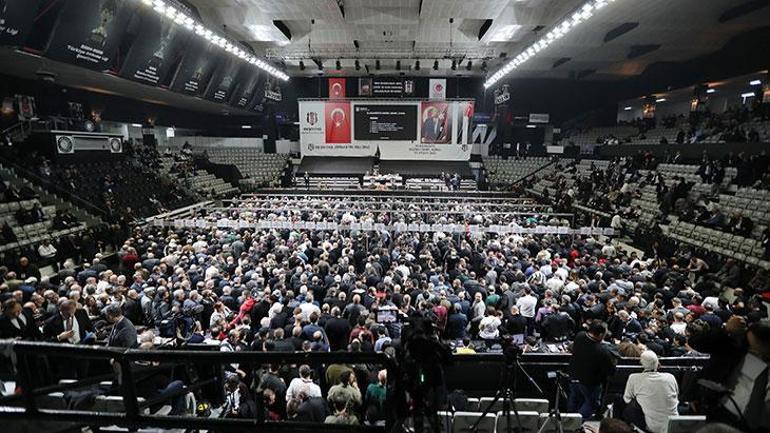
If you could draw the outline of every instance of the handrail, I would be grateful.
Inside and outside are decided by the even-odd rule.
[[[526,175],[512,182],[512,186],[514,186],[523,181],[535,175],[557,163],[558,161],[557,159],[553,159],[548,163],[538,168]]]
[[[43,178],[24,167],[10,160],[3,156],[0,156],[0,162],[14,168],[17,172],[22,172],[28,180],[30,179],[42,186],[56,191],[56,193],[61,194],[69,200],[75,202],[79,205],[88,208],[96,213],[100,216],[107,216],[109,212],[96,206],[82,198],[63,188],[50,181]]]

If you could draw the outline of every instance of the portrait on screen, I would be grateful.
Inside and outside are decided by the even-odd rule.
[[[447,144],[451,142],[451,132],[452,128],[449,108],[449,104],[444,102],[423,102],[421,108],[422,117],[421,140],[422,143],[436,143]]]

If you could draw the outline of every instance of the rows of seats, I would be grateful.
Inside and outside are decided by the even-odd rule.
[[[318,177],[310,176],[308,183],[308,189],[334,190],[357,189],[360,189],[360,179],[357,177]],[[305,189],[306,187],[304,180],[300,175],[296,179],[296,186],[300,189]]]
[[[607,138],[611,136],[618,138],[621,142],[634,136],[638,135],[638,129],[635,127],[623,125],[617,126],[592,128],[592,129],[586,131],[574,133],[564,138],[566,142],[572,143],[577,146],[595,144],[601,139]]]
[[[212,163],[233,165],[237,168],[243,178],[239,183],[247,189],[254,189],[258,187],[275,187],[280,185],[280,178],[284,171],[288,160],[288,155],[282,154],[267,154],[262,152],[257,149],[239,148],[213,148],[205,150],[209,160]]]
[[[551,160],[546,157],[537,157],[522,159],[502,159],[498,157],[488,157],[483,159],[483,163],[487,170],[489,183],[494,184],[509,184],[515,182],[528,175],[549,164]]]
[[[764,249],[758,240],[753,239],[681,221],[676,220],[663,229],[668,236],[679,241],[714,252],[723,256],[732,258],[739,261],[770,270],[770,262],[764,259]]]
[[[239,189],[233,186],[227,182],[203,169],[197,169],[192,173],[180,178],[184,185],[206,197],[225,197],[232,196],[238,193]]]

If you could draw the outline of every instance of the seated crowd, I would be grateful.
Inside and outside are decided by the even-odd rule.
[[[205,228],[137,227],[119,250],[120,268],[111,270],[97,258],[78,272],[66,267],[55,279],[41,280],[28,260],[2,272],[0,291],[4,314],[0,320],[0,337],[68,343],[103,341],[112,346],[150,348],[155,335],[191,343],[214,344],[222,351],[313,351],[389,352],[401,336],[401,322],[377,323],[376,311],[390,308],[404,318],[418,316],[431,319],[440,338],[461,353],[500,351],[500,335],[522,335],[524,352],[573,352],[570,409],[588,419],[600,411],[595,387],[611,374],[616,357],[640,358],[645,369],[653,373],[654,357],[688,357],[719,353],[724,347],[712,347],[700,335],[723,330],[723,324],[749,323],[750,342],[766,355],[770,344],[765,326],[767,286],[752,286],[727,271],[710,272],[686,255],[640,257],[594,237],[535,234],[462,233],[457,236],[436,232],[274,229],[253,229],[259,220],[349,223],[353,221],[391,222],[500,222],[525,225],[537,223],[526,218],[501,219],[464,212],[465,217],[434,217],[408,208],[378,221],[373,208],[346,212],[328,200],[326,209],[292,210],[294,203],[250,212],[248,199],[224,209],[200,212]],[[234,417],[253,417],[255,392],[263,396],[268,419],[353,424],[382,421],[387,379],[385,372],[370,366],[332,364],[322,368],[280,365],[253,366],[228,363],[223,415]],[[641,378],[629,383],[626,402],[634,397],[645,413],[677,414],[676,391],[673,405],[651,407],[640,389],[658,386]],[[181,385],[168,379],[147,392],[151,398]],[[221,220],[250,222],[242,228],[223,228]],[[650,431],[661,431],[661,420],[647,419]]]

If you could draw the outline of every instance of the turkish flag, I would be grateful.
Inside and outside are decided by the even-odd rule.
[[[329,94],[329,99],[344,99],[346,96],[346,78],[328,78]]]
[[[325,122],[326,144],[346,144],[351,142],[350,102],[327,102],[325,105]]]

